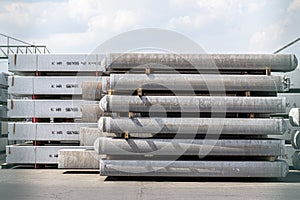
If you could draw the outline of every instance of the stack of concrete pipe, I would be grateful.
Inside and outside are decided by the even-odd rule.
[[[100,168],[101,175],[116,176],[199,176],[266,177],[284,177],[287,173],[287,163],[281,159],[285,157],[286,132],[296,134],[299,127],[289,124],[288,114],[291,108],[299,107],[298,99],[291,98],[298,87],[293,76],[298,61],[294,55],[238,54],[177,54],[137,53],[119,54],[115,53],[106,55],[11,55],[9,59],[9,71],[15,73],[8,78],[8,91],[10,98],[7,102],[8,126],[8,139],[11,144],[6,147],[6,155],[7,163],[16,164],[58,164],[59,168]],[[297,166],[297,156],[293,156],[294,165]],[[298,142],[292,142],[295,149]]]
[[[290,80],[286,75],[273,75],[273,72],[286,72],[293,71],[297,66],[297,58],[293,55],[239,54],[171,54],[149,53],[129,53],[127,54],[108,54],[101,62],[102,71],[105,75],[100,82],[83,82],[82,89],[83,98],[87,100],[98,100],[100,104],[83,106],[83,118],[92,121],[98,121],[98,129],[82,128],[80,135],[90,134],[89,143],[93,141],[95,151],[102,156],[100,160],[100,174],[106,176],[149,176],[214,177],[284,177],[288,172],[288,164],[283,159],[285,155],[284,140],[268,138],[268,135],[282,135],[288,128],[287,114],[291,108],[285,97],[280,97],[279,93],[289,92]]]

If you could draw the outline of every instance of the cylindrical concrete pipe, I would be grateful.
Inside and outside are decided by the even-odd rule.
[[[100,176],[152,176],[159,177],[157,176],[168,177],[265,177],[269,178],[273,177],[277,178],[280,177],[284,177],[288,174],[289,168],[287,162],[283,160],[273,162],[265,161],[198,161],[200,160],[192,161],[159,160],[158,160],[110,160],[100,159]]]
[[[98,122],[98,127],[102,132],[121,133],[151,133],[154,135],[158,133],[167,134],[218,134],[253,135],[266,135],[270,134],[277,135],[283,134],[287,129],[286,122],[282,119],[261,119],[239,118],[169,118],[135,118],[131,119],[127,118],[120,118],[114,119],[110,117],[101,117]],[[216,128],[214,127],[219,127],[220,129]]]
[[[291,141],[293,148],[299,150],[300,148],[300,131],[298,130],[294,130],[293,132],[292,130]]]
[[[137,68],[144,69],[142,68],[159,69],[167,71],[180,70],[207,70],[211,71],[226,70],[232,71],[237,70],[245,71],[250,70],[265,70],[267,66],[273,71],[280,71],[285,72],[294,70],[297,66],[297,59],[295,55],[291,54],[220,54],[180,54],[158,53],[110,53],[102,60],[101,64],[107,71],[122,70],[133,70]]]
[[[98,137],[94,144],[94,148],[98,154],[115,155],[180,155],[199,155],[204,156],[208,155],[213,156],[283,156],[285,152],[284,149],[284,141],[275,139],[271,140],[265,140],[245,139],[241,140],[227,139],[208,139],[204,140],[200,139],[129,139],[121,139],[102,137]]]
[[[141,96],[143,97],[135,96],[107,95],[101,99],[99,105],[101,110],[105,112],[151,112],[155,113],[164,112],[198,113],[200,112],[223,113],[286,113],[286,101],[284,97],[252,97],[206,96]]]
[[[298,126],[299,128],[300,124],[300,108],[292,108],[289,112],[289,120],[292,126],[296,126],[296,127]]]
[[[159,90],[191,91],[189,92],[198,91],[267,91],[271,91],[280,92],[288,90],[289,85],[289,81],[287,77],[283,76],[276,76],[254,75],[219,75],[185,74],[179,74],[175,75],[167,74],[152,74],[148,75],[144,74],[110,74],[110,83],[105,88],[116,91],[133,90],[139,88],[150,90],[154,90],[161,91]]]
[[[198,91],[220,92],[229,91],[253,91],[276,92],[284,92],[289,90],[290,81],[288,77],[284,76],[247,75],[220,75],[184,74],[178,74],[174,75],[170,74],[152,74],[148,75],[144,74],[111,74],[110,77],[103,77],[101,82],[83,82],[82,91],[83,98],[88,100],[95,99],[101,99],[103,95],[108,93],[108,90],[112,90],[116,94],[123,91],[133,92],[140,88],[144,90],[157,92],[162,91],[171,91],[180,94],[183,92],[193,94]]]

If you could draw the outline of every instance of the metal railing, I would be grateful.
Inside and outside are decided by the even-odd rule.
[[[2,45],[1,43],[0,48],[0,59],[7,59],[9,54],[46,54],[51,52],[47,49],[46,45],[35,45],[7,35],[3,34],[0,33],[0,36],[6,40],[5,44]],[[20,44],[15,44],[15,43],[19,43]]]

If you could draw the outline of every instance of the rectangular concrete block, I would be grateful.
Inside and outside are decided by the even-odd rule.
[[[101,65],[100,65],[102,58],[103,60],[104,55],[96,54],[55,54],[38,54],[40,55],[34,54],[31,55],[27,54],[16,54],[14,55],[9,55],[8,64],[8,71],[16,73],[41,71],[46,72],[93,72],[101,70]]]
[[[7,117],[8,108],[6,106],[0,105],[0,119],[3,118],[1,119],[6,119]]]
[[[36,158],[35,159],[35,154],[36,148],[33,146],[23,146],[13,145],[10,145],[6,146],[6,163],[13,164],[35,164]]]
[[[80,129],[79,139],[80,137],[80,145],[83,146],[94,146],[94,143],[97,138],[102,137],[114,137],[119,136],[119,134],[103,132],[98,129],[99,128],[82,127]]]
[[[98,55],[86,55],[80,54],[76,55],[74,54],[59,54],[55,55],[51,54],[53,55],[38,55],[38,67],[37,65],[38,70],[36,71],[83,71],[81,72],[88,71],[96,71],[99,64],[101,60],[98,60]]]
[[[9,76],[8,81],[9,88],[8,89],[8,93],[11,94],[34,94],[34,86],[33,82],[34,77],[28,76]]]
[[[8,82],[8,74],[3,72],[1,73],[0,74],[0,87],[3,88],[7,88],[8,84],[7,80]]]
[[[92,147],[80,146],[41,146],[19,145],[9,145],[7,146],[6,147],[6,162],[12,164],[58,164],[58,154],[59,150],[64,149],[92,149]]]
[[[102,133],[98,128],[92,128],[82,127],[81,129],[80,127],[80,132],[79,136],[80,140],[80,145],[83,146],[93,146],[95,141],[98,137],[101,137]]]
[[[99,118],[103,115],[103,113],[100,109],[98,104],[83,104],[82,107],[82,121],[85,122],[90,123],[94,123],[98,122]]]
[[[0,88],[0,103],[3,102],[1,103],[6,103],[7,102],[8,94],[7,89],[5,88]]]
[[[37,59],[38,55],[36,54],[15,54],[16,55],[11,54],[8,58],[8,71],[13,72],[20,72],[33,71],[37,71]]]
[[[42,76],[38,77],[32,76],[9,76],[9,84],[8,93],[15,95],[26,96],[35,94],[40,95],[82,95],[82,90],[81,86],[83,81],[101,81],[101,77],[83,76]]]
[[[48,118],[82,118],[82,104],[94,104],[94,101],[72,100],[38,100],[8,99],[8,106],[9,110],[7,114],[12,118],[29,118],[33,117]]]
[[[6,146],[8,143],[8,141],[6,137],[0,137],[0,152],[4,152],[6,148]]]
[[[1,136],[2,135],[7,135],[8,133],[8,122],[4,121],[3,121],[1,122],[0,123],[0,132],[1,130],[0,138]]]
[[[90,123],[41,123],[21,122],[8,122],[8,140],[21,140],[26,141],[30,140],[45,141],[79,141],[79,137],[80,127],[96,127],[96,124]]]
[[[101,157],[97,153],[92,150],[76,149],[63,149],[58,152],[58,168],[65,169],[99,169],[99,161]]]

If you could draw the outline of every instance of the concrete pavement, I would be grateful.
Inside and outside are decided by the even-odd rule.
[[[296,171],[291,171],[287,177],[282,179],[231,179],[227,178],[223,179],[217,178],[142,178],[114,178],[100,177],[97,171],[85,171],[79,170],[73,171],[53,169],[2,169],[0,172],[0,199],[6,200],[19,199],[29,199],[27,200],[44,199],[84,200],[101,199],[191,199],[266,199],[300,199],[300,172]]]

